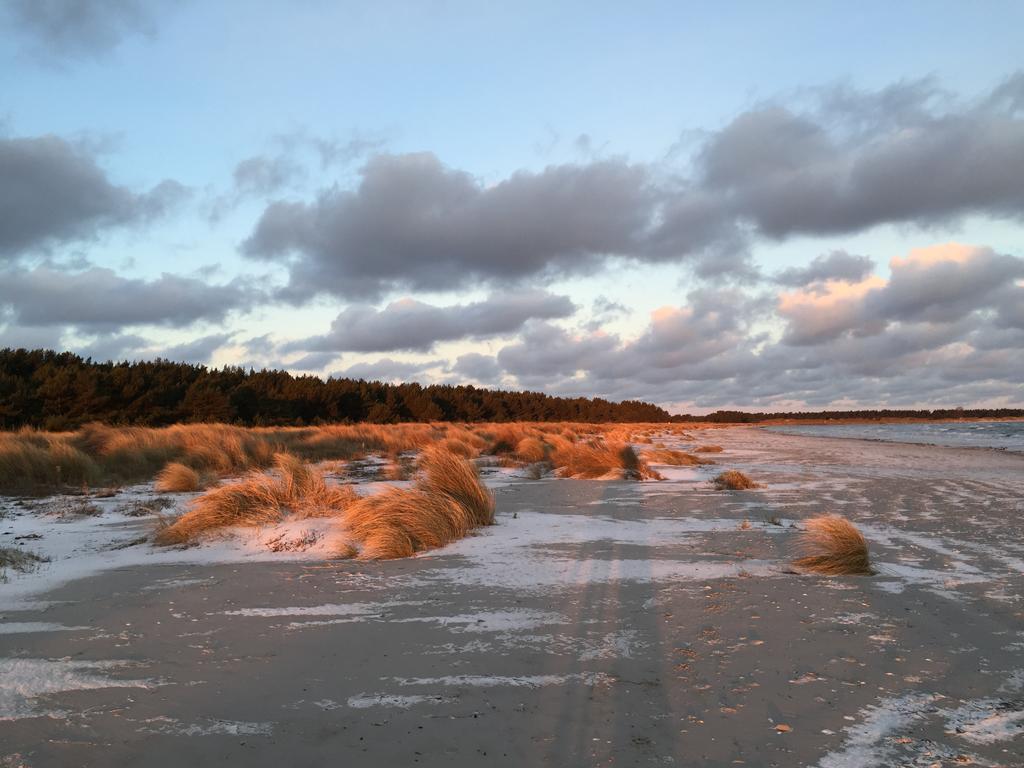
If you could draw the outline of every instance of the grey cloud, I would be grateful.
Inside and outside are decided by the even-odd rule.
[[[82,56],[97,57],[115,48],[128,35],[140,34],[152,37],[155,33],[155,11],[159,5],[173,4],[154,0],[8,0],[6,14],[14,26],[28,38],[30,48],[39,56],[47,60],[69,59]]]
[[[1024,277],[1024,259],[1006,254],[998,254],[987,248],[974,248],[952,244],[922,250],[905,259],[894,259],[891,265],[891,278],[883,284],[868,286],[866,290],[847,294],[839,293],[834,301],[824,289],[786,303],[779,309],[787,324],[784,342],[795,346],[820,344],[850,333],[864,336],[882,333],[891,323],[903,321],[946,323],[956,322],[976,312],[995,312],[1003,325],[1013,325],[1017,320],[1022,291],[1014,282]]]
[[[167,274],[152,280],[125,278],[106,268],[93,267],[77,273],[62,272],[48,267],[29,269],[13,269],[0,274],[0,306],[7,306],[19,324],[29,326],[73,325],[81,328],[108,329],[126,325],[151,324],[170,326],[184,326],[199,320],[221,320],[232,310],[249,306],[258,295],[244,283],[237,280],[224,285],[210,285],[200,280]]]
[[[978,309],[991,307],[994,294],[1012,285],[1015,279],[1024,278],[1024,259],[1004,254],[998,254],[987,248],[974,249],[970,257],[963,261],[950,260],[920,265],[913,261],[893,266],[891,279],[885,288],[867,295],[865,311],[868,315],[890,319],[918,319],[936,322],[947,322],[957,320]]]
[[[162,358],[174,361],[202,364],[209,363],[214,353],[231,340],[232,334],[228,333],[215,333],[181,344],[163,348],[158,354]]]
[[[632,252],[647,222],[649,206],[646,169],[617,160],[581,165],[552,166],[537,174],[520,172],[493,186],[485,187],[467,173],[447,168],[431,153],[396,156],[376,156],[362,169],[360,185],[353,191],[326,189],[314,203],[275,202],[266,209],[242,250],[251,257],[272,259],[295,254],[287,296],[300,300],[321,290],[345,296],[378,295],[390,287],[440,290],[485,280],[508,281],[545,272],[575,272],[597,263],[600,255]]]
[[[543,291],[524,291],[493,295],[482,301],[472,303],[440,307],[409,299],[392,302],[381,310],[365,306],[349,307],[336,317],[328,334],[290,343],[285,350],[305,349],[368,352],[411,350],[428,351],[438,342],[472,338],[476,339],[511,333],[518,330],[531,318],[551,319],[569,317],[577,309],[567,296],[554,295]]]
[[[358,363],[341,370],[331,373],[330,378],[344,378],[363,379],[373,381],[408,381],[421,378],[426,370],[444,366],[445,360],[436,360],[421,362],[407,362],[395,360],[391,358],[382,358],[372,362]]]
[[[101,362],[131,360],[141,359],[147,356],[145,351],[152,348],[151,342],[144,337],[134,334],[123,334],[115,332],[99,334],[83,346],[77,346],[74,351],[83,356]]]
[[[459,375],[464,379],[471,379],[486,384],[494,384],[501,377],[501,369],[493,356],[477,353],[468,353],[458,357],[450,367],[451,372]]]
[[[295,361],[285,364],[280,364],[275,367],[285,368],[291,370],[298,370],[321,371],[329,365],[337,361],[339,355],[335,352],[314,352],[305,355]]]
[[[186,188],[172,180],[164,180],[148,193],[137,194],[123,187],[112,184],[92,156],[80,148],[56,136],[0,139],[0,258],[12,258],[28,252],[64,242],[92,238],[106,227],[142,222],[164,213],[188,194]]]
[[[860,282],[873,272],[875,264],[871,257],[854,255],[840,250],[814,258],[806,267],[797,267],[786,269],[775,276],[774,281],[779,284],[794,287],[803,287],[813,283],[834,280],[849,282]]]
[[[575,335],[559,327],[543,322],[528,323],[520,340],[501,349],[497,356],[497,361],[503,369],[518,377],[531,378],[542,377],[549,380],[556,376],[572,376],[581,370],[592,368],[602,356],[613,352],[618,346],[618,338],[611,335],[595,334]]]
[[[935,98],[937,89],[925,82],[863,95],[846,89],[825,104],[825,115],[803,115],[781,106],[767,106],[741,115],[711,139],[698,157],[704,187],[718,191],[735,215],[754,224],[760,233],[778,239],[794,234],[832,234],[858,231],[877,224],[909,221],[924,225],[975,212],[1020,219],[1024,211],[1024,124],[1013,101],[1003,91],[1017,92],[1016,78],[974,104],[965,106]]]
[[[684,403],[689,407],[716,408],[731,406],[774,408],[823,407],[840,402],[872,407],[968,404],[982,401],[1024,405],[1024,328],[1005,322],[1005,316],[1024,311],[1024,287],[1017,285],[1021,260],[1007,261],[988,249],[958,250],[943,245],[894,262],[894,280],[876,289],[888,304],[883,324],[865,333],[861,314],[842,332],[793,346],[789,337],[775,338],[759,329],[778,312],[771,294],[738,289],[693,291],[684,305],[655,311],[648,329],[632,340],[598,333],[574,333],[546,324],[530,324],[520,341],[503,347],[493,359],[500,371],[515,377],[518,386],[539,387],[556,394],[603,396],[611,399],[642,398],[665,404]],[[960,309],[936,312],[938,294],[904,294],[900,279],[912,269],[928,271],[947,269],[950,262],[959,266],[947,283],[962,289],[948,300]],[[869,292],[855,295],[860,307],[878,300]],[[486,369],[491,358],[480,356],[472,365]],[[986,272],[998,274],[1000,279],[986,282],[980,277]],[[921,284],[938,288],[943,284],[922,279]],[[824,315],[835,311],[827,305],[817,307]]]
[[[263,196],[277,192],[302,175],[302,169],[295,161],[286,156],[265,156],[259,155],[246,158],[238,163],[233,172],[233,181],[236,194],[241,195]]]
[[[602,267],[611,256],[649,262],[687,262],[699,277],[751,282],[760,277],[748,254],[755,239],[856,232],[889,222],[928,227],[972,214],[1021,219],[1024,214],[1024,118],[1020,113],[1024,78],[1018,74],[982,98],[966,104],[944,95],[929,81],[914,81],[867,93],[844,87],[816,91],[817,108],[800,112],[786,105],[765,105],[739,115],[721,130],[707,135],[694,157],[695,175],[687,179],[666,165],[632,164],[622,159],[602,159],[515,174],[489,187],[465,173],[445,166],[432,154],[378,155],[365,164],[355,189],[328,188],[311,202],[279,200],[267,206],[241,250],[250,257],[287,262],[291,281],[282,296],[297,302],[317,293],[376,297],[393,290],[434,290],[583,273]],[[848,279],[866,266],[851,257],[826,259],[810,269]]]
[[[0,306],[0,348],[53,349],[62,349],[62,343],[63,329],[56,328],[27,327],[16,324],[12,313],[5,311]]]

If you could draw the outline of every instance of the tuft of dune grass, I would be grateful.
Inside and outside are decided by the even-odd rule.
[[[564,476],[585,479],[592,479],[604,477],[614,473],[624,479],[659,478],[658,474],[649,468],[645,462],[628,443],[613,442],[589,441],[557,445],[552,455],[551,460]]]
[[[798,556],[793,561],[793,565],[801,570],[829,575],[863,575],[872,573],[867,542],[856,526],[846,519],[836,514],[807,519],[794,547]]]
[[[740,471],[734,470],[728,470],[716,476],[713,480],[716,489],[721,490],[745,490],[758,488],[762,486]]]
[[[515,447],[515,457],[519,460],[528,463],[534,463],[546,461],[551,447],[538,437],[532,436],[528,436],[519,440]]]
[[[154,484],[154,490],[161,493],[197,492],[203,485],[203,480],[198,472],[194,469],[178,462],[170,462],[157,474]]]
[[[187,512],[175,521],[158,530],[154,540],[161,545],[181,544],[196,540],[201,534],[220,528],[239,525],[255,526],[280,522],[287,513],[301,517],[324,517],[338,514],[357,498],[350,486],[329,486],[322,474],[290,454],[279,454],[275,459],[275,474],[253,472],[241,480],[214,488],[195,499]]]
[[[468,461],[439,446],[426,449],[420,459],[421,477],[412,489],[390,488],[379,494],[358,499],[346,511],[344,517],[349,533],[359,545],[359,559],[389,559],[411,556],[417,552],[442,546],[464,536],[473,528],[494,523],[494,498],[481,481],[475,467]]]
[[[710,464],[715,462],[682,451],[670,449],[662,447],[655,447],[644,452],[644,457],[650,462],[670,465],[675,466],[692,466]]]

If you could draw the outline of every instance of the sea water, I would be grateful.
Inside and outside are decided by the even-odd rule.
[[[904,442],[959,447],[982,447],[1024,452],[1024,421],[995,422],[946,422],[810,425],[791,425],[766,427],[766,429],[787,434],[877,440],[889,442]]]

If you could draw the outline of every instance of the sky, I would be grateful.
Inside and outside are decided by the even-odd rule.
[[[392,381],[453,383],[655,402],[673,411],[1024,406],[1024,6],[1018,2],[955,3],[401,2],[347,3],[324,0],[5,0],[0,3],[0,347],[53,348],[104,360],[166,359]]]

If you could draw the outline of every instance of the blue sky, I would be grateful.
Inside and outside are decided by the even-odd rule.
[[[317,373],[537,388],[558,393],[650,398],[673,409],[1023,404],[1021,272],[1024,177],[1024,82],[1019,48],[1024,9],[1019,3],[722,3],[377,3],[112,0],[11,0],[0,13],[0,170],[0,222],[12,234],[0,250],[0,345],[56,346],[115,360],[168,355],[203,363],[265,365]],[[847,322],[820,332],[818,314]],[[953,241],[971,250],[940,249]]]

